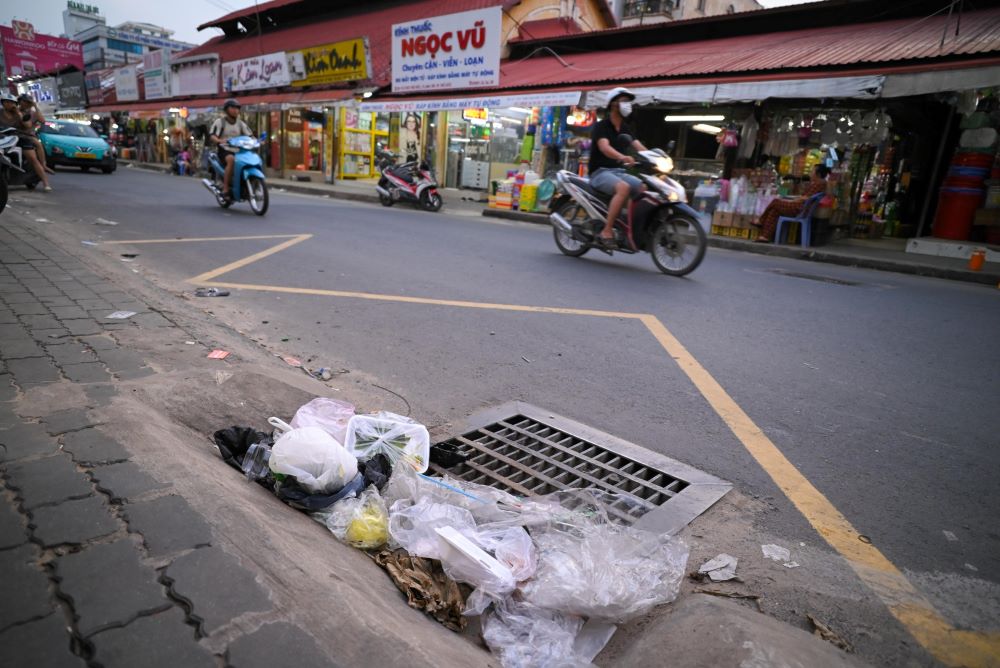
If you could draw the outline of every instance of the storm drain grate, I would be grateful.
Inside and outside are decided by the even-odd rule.
[[[707,509],[732,487],[728,483],[676,461],[563,417],[523,403],[514,403],[486,411],[470,418],[470,430],[436,445],[457,450],[468,457],[464,462],[448,468],[433,464],[431,470],[466,481],[495,487],[519,496],[534,496],[572,488],[593,487],[619,496],[609,510],[619,522],[674,533]]]

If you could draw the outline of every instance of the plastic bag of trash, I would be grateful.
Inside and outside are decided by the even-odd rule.
[[[355,413],[355,406],[345,401],[330,398],[318,397],[301,406],[295,414],[290,424],[294,428],[310,426],[319,427],[335,438],[341,445],[345,442],[348,421]]]
[[[294,477],[289,477],[282,481],[276,483],[274,489],[278,498],[294,508],[309,512],[316,513],[324,511],[343,499],[356,496],[366,487],[366,480],[363,475],[359,473],[342,488],[331,494],[314,494],[299,485]]]
[[[600,510],[599,502],[585,504],[586,511],[562,516],[546,525],[532,527],[532,538],[538,550],[538,564],[534,577],[518,586],[524,600],[539,607],[613,622],[624,621],[646,613],[655,606],[672,601],[677,597],[688,557],[688,547],[677,538],[612,523],[606,512],[594,512],[595,507]],[[561,506],[575,497],[564,494]]]
[[[233,426],[226,429],[217,430],[213,435],[213,439],[217,446],[224,461],[235,468],[242,470],[242,466],[244,457],[251,446],[258,443],[264,443],[270,445],[271,439],[269,435],[251,427],[239,426]]]
[[[326,525],[338,539],[357,548],[369,550],[379,548],[388,541],[388,512],[384,502],[375,486],[370,486],[359,497],[345,499],[337,503],[326,520]]]
[[[438,503],[423,498],[415,504],[407,500],[396,501],[390,508],[389,519],[389,532],[393,542],[404,548],[411,555],[440,560],[448,550],[434,529],[445,527],[452,527],[470,539],[476,533],[476,523],[468,510],[453,505]]]
[[[350,453],[361,461],[380,453],[389,457],[395,467],[400,461],[405,461],[422,474],[429,467],[430,439],[426,427],[407,417],[383,411],[372,415],[354,415],[348,422],[344,445]]]
[[[493,653],[499,657],[504,668],[573,668],[590,665],[590,659],[577,654],[574,649],[576,637],[583,625],[581,618],[558,611],[542,609],[525,602],[519,602],[508,599],[496,603],[482,618],[482,637]]]
[[[537,551],[531,538],[522,527],[489,528],[482,525],[477,532],[475,538],[477,544],[488,552],[492,553],[496,559],[510,570],[513,577],[520,582],[528,579],[535,573],[537,566]]]
[[[450,477],[438,478],[419,474],[410,467],[396,467],[383,494],[390,506],[401,500],[415,502],[425,498],[432,501],[460,507],[470,512],[477,523],[488,523],[509,522],[517,526],[521,500],[508,493],[489,487],[454,479]]]
[[[304,427],[295,429],[278,418],[272,417],[268,422],[281,433],[272,448],[269,465],[273,473],[293,476],[302,487],[314,494],[329,494],[342,488],[358,474],[357,460],[352,456],[324,430],[318,427]]]

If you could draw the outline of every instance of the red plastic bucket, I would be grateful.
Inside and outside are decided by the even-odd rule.
[[[971,234],[975,214],[976,210],[982,206],[985,195],[984,191],[980,189],[943,187],[940,191],[937,210],[932,229],[933,237],[955,240],[968,240]]]
[[[956,188],[961,189],[968,189],[981,190],[984,186],[984,178],[980,177],[956,176],[948,176],[942,184],[942,188],[947,188],[952,189]]]
[[[964,152],[955,154],[952,160],[952,165],[968,167],[992,168],[994,161],[994,156],[990,153]]]

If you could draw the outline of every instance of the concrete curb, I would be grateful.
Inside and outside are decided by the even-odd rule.
[[[1000,270],[974,272],[966,270],[932,266],[909,261],[847,254],[843,252],[829,251],[818,248],[806,248],[759,243],[737,239],[709,236],[708,243],[710,247],[754,253],[758,254],[891,272],[975,283],[1000,287]],[[543,214],[491,209],[484,209],[483,216],[549,225],[548,217]]]

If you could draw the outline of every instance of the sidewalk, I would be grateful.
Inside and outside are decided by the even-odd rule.
[[[709,246],[731,250],[832,264],[976,283],[1000,287],[1000,265],[988,262],[980,272],[969,271],[966,260],[907,253],[903,249],[903,240],[890,239],[875,241],[848,239],[836,241],[828,245],[804,249],[798,246],[763,244],[732,238],[726,238],[709,235]],[[341,181],[333,184],[269,178],[270,187],[290,192],[372,203],[380,202],[372,184],[367,182]],[[540,213],[530,213],[486,208],[485,194],[478,191],[443,188],[446,211],[463,215],[476,215],[548,225],[547,215]],[[164,172],[170,171],[166,165],[143,163],[120,160],[121,165]]]

